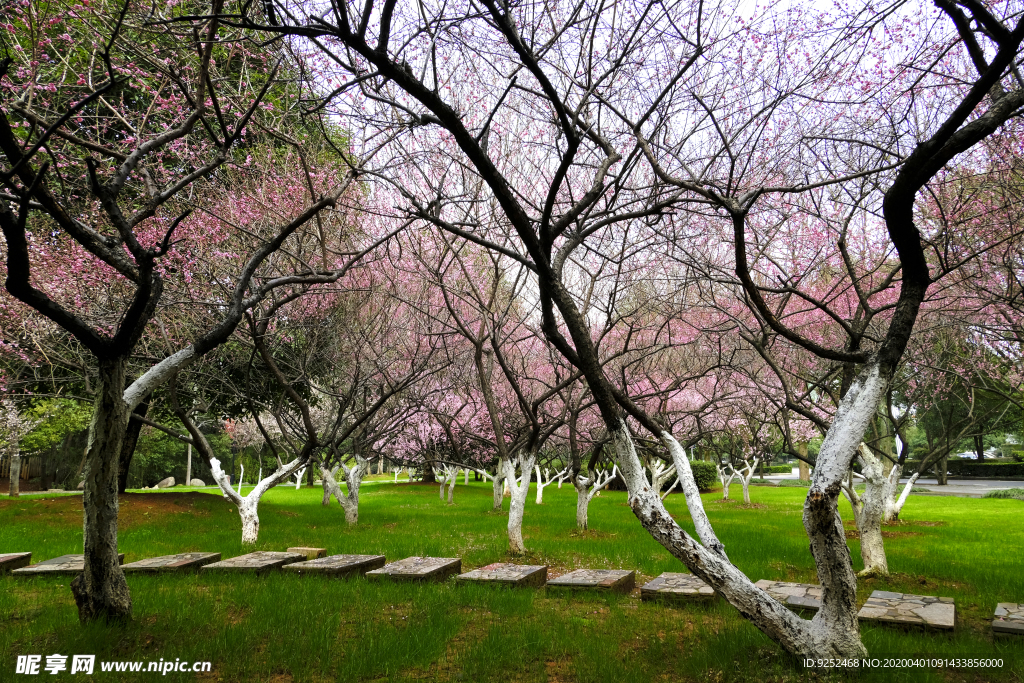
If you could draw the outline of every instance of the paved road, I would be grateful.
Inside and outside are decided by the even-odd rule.
[[[1024,488],[1024,481],[1016,480],[960,479],[950,478],[948,485],[940,486],[935,478],[921,478],[916,482],[915,487],[932,489],[927,493],[923,493],[919,495],[942,495],[979,498],[989,491],[1013,488]],[[767,480],[799,479],[799,469],[794,467],[790,474],[766,475]],[[901,483],[909,482],[909,477],[901,478]]]

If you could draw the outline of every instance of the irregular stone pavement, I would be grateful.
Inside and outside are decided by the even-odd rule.
[[[551,588],[577,589],[588,590],[610,590],[628,593],[635,587],[635,572],[623,570],[605,570],[579,569],[554,579],[548,580],[546,585]]]
[[[365,573],[370,570],[382,567],[385,563],[385,555],[364,555],[341,554],[285,565],[284,570],[300,574],[314,574],[336,576],[345,576]]]
[[[84,554],[69,554],[24,567],[13,571],[12,575],[23,576],[54,575],[76,575],[84,572]],[[119,564],[123,564],[124,554],[119,552],[118,559]]]
[[[260,572],[275,570],[285,565],[305,560],[305,556],[299,553],[259,551],[206,565],[202,568],[204,572],[211,571]]]
[[[718,597],[713,589],[702,580],[692,574],[666,572],[642,586],[640,596],[644,601],[657,600],[676,602],[698,602],[712,600]]]
[[[367,572],[365,576],[370,579],[390,578],[396,580],[442,580],[461,571],[461,558],[439,558],[414,556],[390,563],[381,568]]]
[[[923,596],[875,590],[858,613],[859,620],[867,622],[875,622],[908,626],[917,626],[935,630],[951,630],[955,629],[956,617],[954,599],[947,597]]]
[[[763,579],[756,582],[755,586],[760,587],[775,599],[792,608],[813,611],[820,610],[822,590],[820,585],[773,581]]]
[[[127,573],[138,572],[156,573],[161,572],[176,572],[196,570],[203,566],[216,562],[221,559],[221,553],[209,553],[196,552],[192,553],[185,553],[149,558],[123,565],[123,571]]]
[[[998,603],[994,615],[994,619],[992,623],[993,632],[1001,634],[1024,635],[1024,603]]]

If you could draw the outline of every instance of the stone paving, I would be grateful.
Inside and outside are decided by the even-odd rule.
[[[54,575],[76,575],[84,571],[84,554],[69,554],[24,567],[13,571],[12,575],[23,576]],[[125,554],[121,553],[117,556],[119,564],[123,564]]]
[[[547,581],[546,587],[560,589],[595,590],[608,590],[626,593],[630,592],[635,586],[635,572],[623,570],[602,570],[580,569]]]
[[[813,611],[819,610],[821,606],[821,586],[817,585],[765,580],[756,581],[755,586],[761,588],[778,601],[793,609]]]
[[[31,552],[18,553],[0,554],[0,574],[7,573],[13,570],[21,568],[30,564],[31,556]]]
[[[922,596],[875,590],[858,613],[860,621],[912,626],[918,626],[935,630],[951,630],[955,629],[956,617],[954,599],[946,597]]]
[[[345,576],[363,574],[370,570],[385,566],[385,555],[353,555],[339,554],[286,565],[284,570],[300,574],[313,574],[335,576]]]
[[[256,572],[262,572],[280,569],[284,565],[306,560],[305,556],[299,553],[259,551],[206,565],[202,568],[204,572],[211,571]]]
[[[992,625],[993,632],[999,634],[1024,635],[1024,603],[998,603],[994,615],[994,619]]]
[[[127,573],[138,572],[154,573],[161,572],[181,572],[193,570],[197,570],[203,566],[219,561],[222,553],[195,553],[185,553],[149,558],[123,565],[123,571]]]
[[[539,587],[544,585],[547,579],[547,573],[548,567],[544,565],[520,565],[508,563],[494,563],[457,576],[457,580],[469,582],[492,583],[515,586],[528,586]]]
[[[365,576],[370,579],[390,578],[396,580],[442,580],[461,571],[461,558],[439,558],[414,556],[390,563],[379,569],[366,572]]]
[[[289,547],[286,552],[295,553],[299,553],[305,555],[307,560],[311,560],[325,557],[326,553],[326,548],[302,547]]]
[[[702,580],[690,574],[666,572],[642,586],[640,595],[641,600],[648,601],[656,600],[672,602],[693,602],[708,601],[716,598],[716,594],[712,588]]]

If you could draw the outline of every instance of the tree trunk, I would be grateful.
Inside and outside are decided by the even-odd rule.
[[[19,497],[20,493],[21,459],[22,460],[20,453],[16,453],[11,456],[11,463],[9,477],[9,496],[12,498]]]
[[[510,550],[513,554],[521,554],[525,552],[525,546],[522,534],[522,523],[532,475],[532,471],[536,456],[535,452],[527,456],[522,456],[520,477],[515,478],[514,465],[507,463],[505,480],[509,483],[511,491],[511,498],[508,525],[508,530]]]
[[[505,460],[499,459],[495,473],[494,479],[492,480],[493,510],[502,510],[505,479]]]
[[[238,511],[241,519],[242,531],[242,545],[255,545],[258,539],[259,528],[258,507],[259,498],[250,492],[249,496],[244,497],[238,507]]]
[[[948,452],[946,450],[935,465],[935,471],[938,485],[948,485]]]
[[[859,576],[888,576],[889,573],[881,529],[881,525],[885,510],[889,489],[889,480],[883,474],[883,468],[880,459],[865,446],[861,444],[859,460],[862,466],[862,472],[865,479],[865,492],[862,499],[860,512],[855,517],[860,539],[861,555],[864,567]]]
[[[983,435],[975,435],[973,438],[975,450],[977,457],[977,462],[982,462],[985,456],[984,451]]]
[[[447,504],[452,506],[454,503],[453,499],[454,489],[457,482],[459,472],[458,469],[454,469],[451,474],[448,483]]]
[[[810,468],[807,462],[803,460],[798,460],[799,480],[809,482],[810,480]],[[798,454],[806,458],[808,454],[808,446],[807,442],[800,442],[796,444],[795,448]]]
[[[140,420],[129,420],[120,451],[119,458],[118,487],[118,493],[123,494],[126,490],[130,467],[140,436],[143,424]],[[137,405],[133,412],[143,418],[147,416],[149,405],[149,398]]]
[[[577,492],[577,499],[576,518],[577,528],[581,530],[588,530],[588,509],[591,498],[588,491],[589,485],[589,479],[579,474],[573,481],[573,485]]]
[[[84,571],[72,581],[71,587],[78,609],[80,621],[86,623],[99,619],[122,620],[131,619],[132,603],[128,586],[118,561],[118,464],[128,424],[129,412],[123,398],[125,383],[125,360],[100,360],[98,364],[99,385],[90,426],[86,460],[83,498],[84,532]]]
[[[905,486],[898,500],[888,507],[884,521],[890,523],[898,521],[902,509],[914,485],[918,479],[920,474],[919,472],[915,472],[910,478],[908,482]]]
[[[192,477],[192,445],[190,442],[187,446],[187,454],[186,473],[185,486],[191,487]]]

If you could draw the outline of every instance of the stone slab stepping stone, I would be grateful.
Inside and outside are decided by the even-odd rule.
[[[996,608],[992,625],[993,632],[999,634],[1024,635],[1024,603],[998,603]]]
[[[69,554],[24,567],[13,571],[12,575],[25,576],[54,575],[76,575],[84,571],[84,554]],[[119,564],[123,564],[124,554],[119,552],[118,559]]]
[[[547,579],[547,573],[548,567],[544,565],[520,565],[508,563],[494,563],[457,576],[457,580],[476,583],[494,583],[503,585],[540,587],[544,585]]]
[[[280,569],[284,565],[306,560],[305,556],[299,553],[258,551],[202,566],[202,571],[262,572]]]
[[[26,566],[30,564],[31,556],[31,552],[24,552],[22,553],[16,553],[0,554],[0,574],[6,573]]]
[[[376,569],[384,566],[386,561],[384,555],[349,555],[341,554],[285,565],[284,570],[300,574],[311,574],[335,576],[339,577],[365,573],[370,570]]]
[[[910,626],[917,626],[935,630],[951,630],[955,628],[956,616],[954,598],[945,597],[923,596],[875,590],[871,595],[857,615],[861,621]]]
[[[635,586],[635,572],[623,570],[602,570],[580,569],[547,581],[546,587],[560,589],[595,590],[607,590],[626,593],[630,592]]]
[[[648,601],[658,600],[672,602],[696,602],[712,600],[717,597],[713,589],[702,580],[692,574],[665,572],[641,587],[641,600]]]
[[[295,553],[299,553],[305,555],[307,560],[311,560],[325,557],[326,553],[326,548],[302,547],[289,547],[286,552]]]
[[[815,611],[819,610],[821,606],[821,593],[822,589],[820,585],[764,580],[760,580],[754,584],[764,590],[775,599],[789,607],[802,610]]]
[[[414,556],[390,563],[381,568],[367,572],[365,576],[369,579],[375,579],[388,578],[396,580],[442,580],[461,571],[461,558],[439,558]]]
[[[184,553],[148,558],[122,566],[125,573],[138,572],[147,572],[151,573],[162,572],[179,572],[197,570],[203,566],[219,561],[222,553]]]

